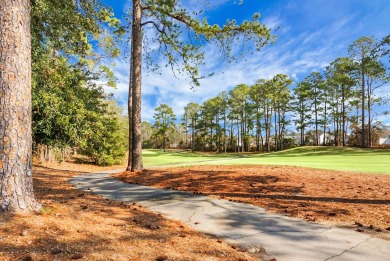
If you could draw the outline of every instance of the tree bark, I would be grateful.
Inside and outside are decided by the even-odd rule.
[[[368,122],[368,142],[367,146],[370,147],[372,147],[372,139],[371,122],[371,89],[369,83],[367,83],[367,104]]]
[[[0,194],[0,210],[5,211],[15,211],[38,210],[41,206],[35,199],[33,192],[32,169],[32,144],[31,115],[31,46],[30,23],[30,0],[2,0],[0,7]]]
[[[315,145],[318,146],[318,113],[317,104],[317,100],[316,97],[314,102],[315,104]]]
[[[128,120],[129,124],[128,151],[128,161],[126,171],[131,171],[132,169],[132,156],[133,152],[132,147],[132,123],[133,119],[132,106],[132,85],[133,72],[134,68],[132,56],[133,54],[133,42],[131,38],[131,52],[130,67],[129,74],[130,72],[129,83],[128,102]]]
[[[224,128],[223,126],[224,132],[224,152],[226,155],[226,109],[224,105],[224,122],[223,124]]]
[[[132,35],[132,62],[134,67],[133,71],[132,80],[132,145],[132,171],[143,171],[142,152],[142,133],[141,110],[141,94],[142,72],[142,11],[141,0],[133,0],[133,12]]]
[[[260,130],[261,132],[260,127],[260,116],[259,107],[257,107],[256,110],[256,151],[260,151]]]
[[[191,152],[194,152],[194,142],[195,132],[195,128],[194,119],[191,120],[191,126],[192,124],[191,128],[192,130],[191,137]]]
[[[324,110],[324,121],[323,132],[324,136],[323,139],[323,144],[321,145],[325,146],[326,144],[326,136],[327,120],[327,102],[325,99]]]
[[[362,60],[362,70],[361,75],[362,79],[362,107],[361,111],[362,115],[361,114],[362,122],[362,131],[361,136],[362,142],[361,146],[364,148],[366,147],[365,138],[365,79],[364,62],[363,57]]]
[[[346,145],[346,117],[345,100],[345,86],[342,86],[342,143],[344,148]]]

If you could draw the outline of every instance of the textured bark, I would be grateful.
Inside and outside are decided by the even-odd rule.
[[[346,87],[342,86],[342,143],[344,148],[346,145],[346,116],[345,99],[345,88]]]
[[[133,46],[132,47],[132,57],[134,69],[133,68],[132,83],[132,171],[143,171],[142,152],[142,133],[141,110],[141,93],[142,71],[142,12],[141,0],[133,0],[133,12],[132,35]]]
[[[36,210],[41,206],[34,199],[32,179],[32,145],[31,122],[31,48],[30,25],[30,4],[29,0],[2,0],[0,7],[0,194],[0,210],[7,211]]]
[[[366,147],[365,136],[365,77],[364,62],[362,57],[362,70],[361,74],[362,80],[362,87],[361,91],[362,93],[362,106],[361,110],[362,116],[361,114],[362,123],[361,121],[362,127],[362,131],[361,136],[362,142],[361,147],[365,148]]]
[[[132,153],[132,123],[133,119],[132,108],[132,88],[133,80],[132,80],[134,72],[133,73],[134,68],[133,63],[133,59],[131,58],[130,61],[130,67],[129,74],[130,72],[129,83],[128,103],[128,119],[129,123],[128,150],[128,162],[127,166],[126,171],[131,171],[132,169],[132,158],[133,160]],[[131,42],[131,57],[132,57],[133,53],[133,42]]]

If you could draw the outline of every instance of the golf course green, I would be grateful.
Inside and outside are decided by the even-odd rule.
[[[158,150],[147,149],[143,151],[143,158],[145,167],[175,164],[180,165],[197,165],[201,164],[220,165],[235,165],[258,164],[297,166],[333,170],[351,171],[356,172],[369,173],[390,174],[390,150],[386,149],[370,149],[352,148],[330,147],[300,147],[278,152],[247,154],[231,153],[223,154],[183,151],[178,151],[172,150],[165,152]]]

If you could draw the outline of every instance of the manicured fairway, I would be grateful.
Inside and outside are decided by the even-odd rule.
[[[342,170],[369,173],[377,173],[390,174],[390,150],[380,149],[341,148],[330,147],[301,147],[279,152],[255,154],[214,154],[183,152],[164,152],[157,150],[144,150],[144,160],[145,166],[152,166],[169,164],[192,163],[188,165],[200,164],[223,165],[267,164],[270,165],[282,165],[308,167],[315,168],[335,170]]]
[[[193,153],[189,151],[172,151],[168,150],[164,153],[162,150],[146,149],[143,152],[143,160],[145,166],[153,166],[173,164],[190,163],[205,163],[208,161],[218,160],[222,159],[226,159],[230,157],[239,157],[235,154],[224,154],[202,153]]]

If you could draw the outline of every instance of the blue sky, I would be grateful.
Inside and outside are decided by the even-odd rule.
[[[180,119],[184,107],[190,102],[201,103],[225,90],[229,90],[241,83],[251,85],[261,78],[271,78],[278,73],[283,73],[289,75],[297,83],[313,71],[322,71],[331,62],[338,57],[348,55],[348,46],[355,40],[362,36],[373,36],[379,39],[390,33],[390,0],[244,0],[243,4],[238,4],[239,0],[232,1],[224,0],[211,0],[211,5],[204,5],[202,0],[186,0],[185,4],[188,8],[196,10],[205,9],[203,16],[208,18],[209,23],[217,23],[221,25],[228,19],[235,19],[240,22],[251,17],[254,12],[261,12],[261,21],[272,28],[281,28],[273,32],[278,38],[274,44],[266,46],[262,51],[232,64],[225,63],[216,56],[217,50],[212,46],[206,46],[206,66],[199,69],[204,75],[214,71],[214,76],[201,80],[201,86],[195,90],[191,90],[189,83],[183,76],[177,79],[169,68],[162,67],[161,74],[144,72],[143,79],[143,91],[142,114],[143,120],[153,121],[154,108],[160,104],[165,103],[172,107]],[[114,70],[119,83],[117,89],[108,91],[113,92],[120,105],[125,106],[127,97],[129,64],[125,59],[117,59]],[[103,0],[107,5],[112,5],[117,16],[121,18],[132,1],[122,0],[111,1]],[[378,118],[390,126],[390,116],[378,115]],[[382,87],[381,94],[390,94],[390,85]],[[383,107],[377,111],[390,110],[390,108]]]

